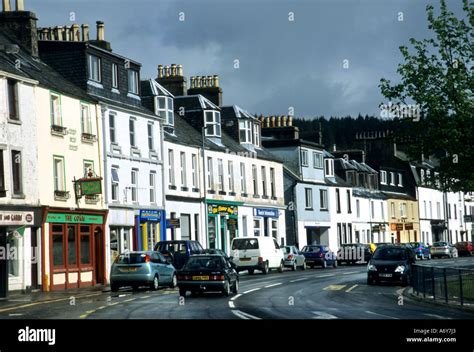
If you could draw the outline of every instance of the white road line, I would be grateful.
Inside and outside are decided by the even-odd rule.
[[[373,315],[377,315],[383,317],[392,319],[397,320],[399,320],[399,318],[394,317],[383,314],[381,314],[369,311],[364,311],[367,313]]]
[[[242,319],[248,320],[250,319],[257,320],[261,320],[261,318],[257,317],[241,311],[239,310],[232,310],[232,313]]]
[[[356,284],[354,285],[345,291],[346,292],[350,292],[357,287],[358,287],[358,284]]]
[[[243,294],[245,294],[260,290],[262,288],[256,288],[243,292]]]
[[[282,285],[282,283],[277,283],[273,284],[265,286],[265,288],[270,288],[275,286]]]
[[[430,317],[433,317],[439,319],[453,319],[450,317],[446,317],[434,314],[426,313],[423,314]]]
[[[317,276],[317,278],[326,277],[331,277],[335,275],[333,274],[327,274],[325,275]]]
[[[132,298],[130,299],[124,300],[121,302],[128,302],[133,301],[137,298]]]
[[[326,312],[322,311],[313,311],[312,313],[316,315],[313,319],[337,319],[339,318],[335,316]]]
[[[241,295],[242,297],[242,294],[238,294],[236,295],[230,299],[232,300],[230,301],[233,301],[240,297]]]
[[[140,297],[140,299],[146,299],[152,297],[150,296],[147,295],[147,296]]]
[[[233,301],[229,301],[228,303],[230,308],[233,309],[235,308],[235,305]]]
[[[358,272],[345,272],[342,274],[347,275],[356,273],[360,273]]]
[[[9,316],[12,317],[18,316],[22,316],[25,314],[21,313],[10,313]]]
[[[291,283],[301,281],[309,279],[307,278],[300,278],[298,279],[292,280],[290,281]]]

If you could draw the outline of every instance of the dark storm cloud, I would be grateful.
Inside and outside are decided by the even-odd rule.
[[[197,75],[220,74],[225,104],[236,104],[252,112],[268,114],[287,114],[290,107],[294,107],[296,116],[335,116],[365,114],[378,114],[378,104],[383,101],[378,86],[381,77],[396,79],[396,66],[402,60],[397,47],[406,43],[410,37],[421,38],[428,36],[425,10],[426,4],[437,2],[421,0],[364,0],[358,1],[326,0],[322,1],[274,0],[249,1],[245,0],[94,0],[27,0],[27,7],[36,12],[42,26],[68,24],[70,12],[75,12],[77,23],[88,23],[92,26],[98,18],[106,22],[106,37],[116,52],[143,63],[142,77],[155,77],[157,64],[182,63],[187,76]],[[294,12],[294,22],[289,21],[289,12]],[[343,61],[348,60],[349,68],[344,70]],[[234,60],[239,60],[239,69],[234,68]],[[403,21],[398,20],[399,12],[403,12]],[[183,12],[185,21],[178,20]]]

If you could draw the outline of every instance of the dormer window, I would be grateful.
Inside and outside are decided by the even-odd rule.
[[[381,170],[380,173],[380,183],[385,185],[386,183],[387,185],[387,172],[383,170]]]
[[[255,146],[260,146],[260,125],[258,124],[254,124],[253,133],[254,131],[254,138],[253,142]]]
[[[421,184],[423,185],[425,182],[425,173],[424,169],[420,169],[420,174]]]
[[[101,76],[101,62],[100,58],[94,55],[90,55],[88,56],[88,60],[89,80],[90,80],[101,83],[100,82],[102,81]]]
[[[332,159],[325,159],[325,176],[328,177],[334,177],[334,160]]]
[[[168,97],[161,96],[157,97],[157,109],[156,113],[161,117],[166,120],[166,124],[169,126],[174,126],[174,112],[173,99],[169,97]]]
[[[221,137],[221,119],[220,112],[216,111],[205,111],[205,128],[206,136],[211,137]]]
[[[137,94],[138,96],[138,81],[139,83],[138,75],[138,71],[130,69],[128,71],[128,91],[133,94]]]
[[[239,122],[239,130],[240,142],[243,143],[252,143],[252,137],[251,122],[248,120],[242,120],[240,121]]]

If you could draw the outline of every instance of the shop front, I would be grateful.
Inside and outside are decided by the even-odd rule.
[[[150,209],[140,209],[135,219],[135,228],[134,235],[136,239],[135,243],[137,244],[136,249],[145,251],[153,249],[155,244],[160,241],[165,239],[166,235],[166,215],[164,210]]]
[[[46,290],[52,290],[78,288],[102,284],[106,284],[106,255],[105,226],[108,212],[102,211],[80,210],[76,211],[61,209],[46,209],[43,222],[45,255],[42,264],[45,268],[43,279]]]
[[[220,249],[227,253],[230,253],[230,245],[233,239],[238,236],[239,230],[238,226],[239,212],[239,206],[244,203],[232,202],[227,202],[207,201],[207,240],[208,248],[213,249]]]

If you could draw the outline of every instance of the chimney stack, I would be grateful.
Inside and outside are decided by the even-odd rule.
[[[2,5],[3,12],[9,12],[11,11],[10,0],[2,0],[2,3],[3,7]]]
[[[16,0],[16,11],[24,11],[24,0]]]
[[[89,25],[87,24],[83,24],[81,25],[82,31],[82,41],[87,42],[85,41],[89,41]]]
[[[193,95],[200,94],[202,95],[218,106],[222,106],[222,90],[219,86],[219,75],[209,75],[207,76],[197,76],[191,77],[191,85],[188,91],[188,95]]]
[[[98,21],[96,22],[97,32],[97,41],[105,41],[105,25],[103,21]]]
[[[165,88],[172,94],[175,96],[185,96],[186,94],[187,83],[183,73],[183,66],[180,64],[171,64],[170,66],[166,65],[164,66],[160,64],[158,66],[158,73],[156,81]]]

